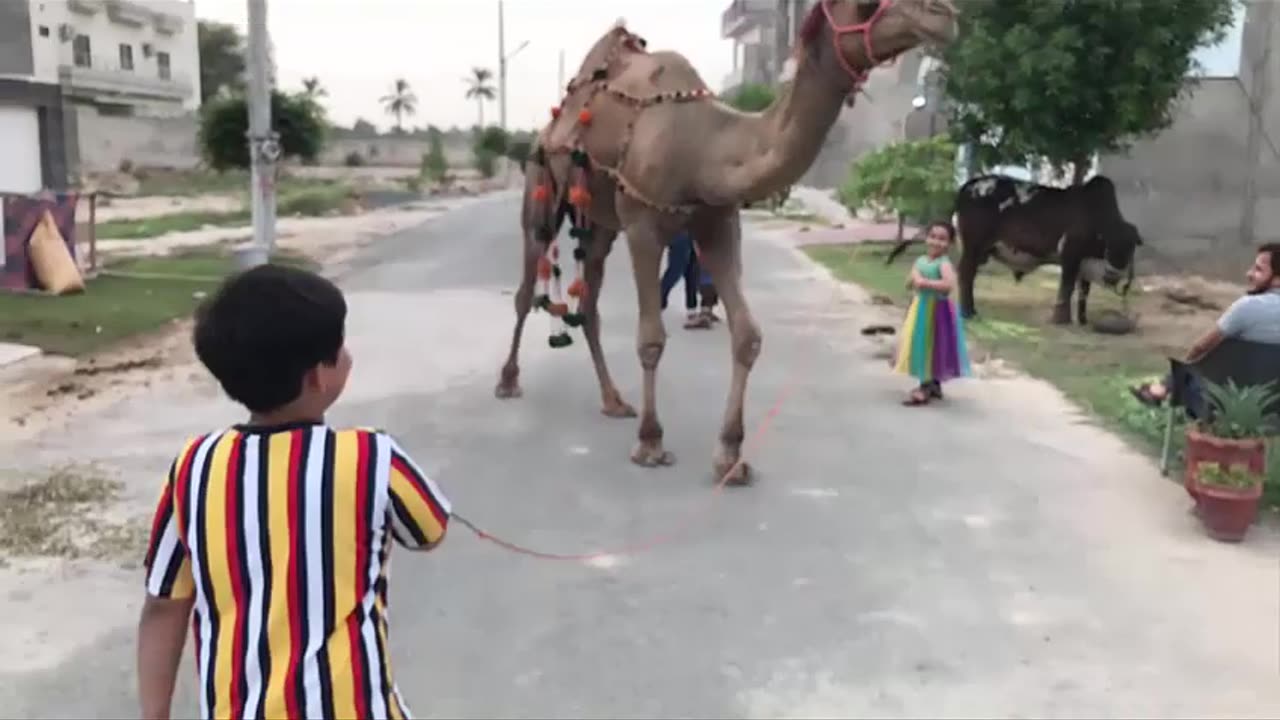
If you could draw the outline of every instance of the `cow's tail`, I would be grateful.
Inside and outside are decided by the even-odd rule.
[[[887,257],[885,263],[887,265],[892,265],[896,260],[911,244],[922,241],[924,237],[924,233],[920,232],[910,238],[906,238],[896,244]],[[950,219],[954,227],[956,223],[955,212],[953,212]]]

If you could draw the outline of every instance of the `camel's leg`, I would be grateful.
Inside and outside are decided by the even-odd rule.
[[[518,356],[525,322],[531,309],[535,286],[537,261],[543,251],[542,245],[533,236],[532,231],[526,230],[524,234],[524,256],[521,282],[515,294],[514,303],[516,318],[508,358],[501,370],[499,382],[495,389],[495,396],[501,399],[518,398],[523,394],[519,382]]]
[[[748,377],[761,350],[762,336],[749,308],[741,286],[741,242],[739,220],[736,212],[708,227],[706,240],[702,247],[702,261],[711,275],[715,288],[723,303],[730,335],[733,368],[730,390],[720,436],[720,447],[713,464],[717,482],[739,485],[750,482],[750,467],[741,458],[741,449],[745,436],[743,416]]]
[[[584,278],[587,288],[581,306],[584,317],[584,332],[600,387],[603,415],[615,418],[636,417],[636,410],[623,400],[609,373],[600,342],[600,316],[598,304],[605,273],[605,264],[617,234],[597,226],[592,226],[592,238],[587,247],[587,255],[584,265]]]
[[[642,219],[628,225],[625,231],[631,256],[638,301],[639,315],[637,338],[637,351],[643,371],[643,403],[637,443],[631,454],[633,463],[648,467],[673,464],[674,456],[663,447],[663,428],[658,418],[656,406],[656,383],[657,369],[664,350],[667,337],[661,314],[661,293],[659,279],[660,262],[667,243],[661,230],[653,224]]]

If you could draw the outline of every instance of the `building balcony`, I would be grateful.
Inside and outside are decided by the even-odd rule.
[[[776,3],[772,0],[732,0],[730,4],[722,13],[722,38],[734,38],[764,21],[770,19],[775,11]]]
[[[104,8],[101,0],[67,0],[68,8],[73,12],[91,16],[96,14]]]
[[[109,19],[116,23],[133,27],[143,27],[151,22],[153,17],[153,12],[147,6],[128,0],[106,0],[106,8]]]
[[[166,35],[176,35],[181,32],[185,24],[184,19],[179,15],[156,11],[153,15],[152,21],[155,29],[158,33]]]
[[[172,73],[166,78],[160,77],[155,67],[137,67],[132,70],[122,68],[118,61],[95,56],[91,59],[92,67],[64,64],[59,67],[59,77],[62,85],[69,94],[89,96],[102,99],[116,99],[126,102],[131,98],[171,101],[186,101],[194,94],[194,86],[190,78],[180,73]]]

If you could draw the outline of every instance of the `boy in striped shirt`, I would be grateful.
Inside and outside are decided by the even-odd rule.
[[[444,538],[450,511],[449,501],[390,436],[379,431],[330,428],[323,416],[343,392],[352,362],[345,345],[346,303],[340,291],[330,281],[301,270],[266,264],[233,277],[198,311],[193,338],[197,354],[229,396],[250,410],[248,423],[191,439],[172,463],[155,515],[145,564],[147,594],[140,619],[138,654],[139,692],[143,718],[168,718],[187,627],[194,637],[200,711],[202,718],[405,718],[408,713],[393,680],[388,654],[387,589],[390,540],[415,550],[433,550]]]

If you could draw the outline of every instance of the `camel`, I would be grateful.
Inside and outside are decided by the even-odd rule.
[[[771,107],[760,113],[740,112],[717,100],[687,59],[674,51],[650,52],[623,27],[616,27],[591,50],[606,59],[593,67],[586,63],[541,135],[527,172],[531,185],[522,211],[526,254],[521,287],[556,283],[559,251],[552,232],[566,213],[574,219],[575,256],[587,288],[575,283],[581,308],[575,313],[541,293],[537,304],[572,325],[582,323],[588,337],[600,327],[594,300],[600,296],[604,260],[619,232],[625,233],[635,281],[639,311],[636,346],[643,375],[642,409],[631,462],[644,467],[670,466],[676,459],[663,445],[664,431],[657,411],[656,378],[667,337],[660,310],[659,268],[664,248],[681,229],[691,232],[724,306],[730,338],[733,376],[712,468],[719,482],[738,486],[751,482],[751,467],[742,460],[744,401],[749,374],[760,353],[763,337],[742,290],[740,207],[764,200],[797,181],[814,161],[847,98],[857,91],[873,68],[925,43],[949,43],[956,35],[958,13],[951,0],[820,0],[810,11],[799,31],[796,74]],[[517,295],[517,336],[497,390],[498,396],[518,395],[514,358],[522,317]],[[552,345],[566,345],[566,333],[552,334]],[[602,373],[602,394],[613,387]],[[530,259],[530,247],[545,251]]]

